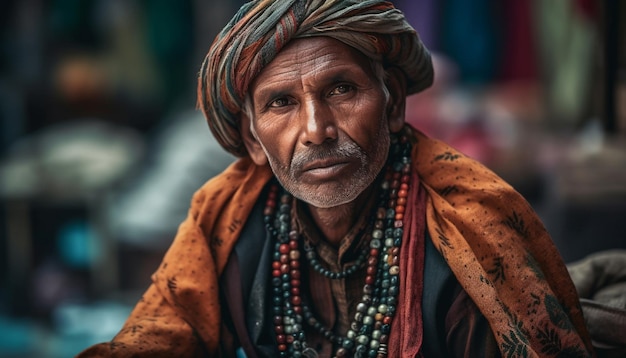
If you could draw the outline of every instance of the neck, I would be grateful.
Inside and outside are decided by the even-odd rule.
[[[373,189],[378,182],[376,180],[353,201],[336,207],[328,208],[318,208],[311,205],[307,205],[311,217],[316,225],[327,241],[332,245],[337,247],[348,232],[354,225],[360,215],[363,215],[363,208],[367,207],[367,201],[371,196]]]

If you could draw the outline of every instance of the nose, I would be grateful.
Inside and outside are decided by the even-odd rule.
[[[325,142],[333,141],[337,139],[337,129],[334,116],[327,104],[317,100],[308,100],[305,104],[301,115],[304,117],[305,123],[302,133],[301,140],[302,144],[309,146],[312,145],[319,145]]]

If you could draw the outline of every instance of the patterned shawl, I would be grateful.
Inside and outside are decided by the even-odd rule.
[[[246,156],[246,150],[242,143],[239,130],[239,117],[250,83],[291,39],[319,36],[332,37],[360,51],[368,57],[401,69],[408,79],[408,93],[416,93],[430,86],[434,77],[430,55],[423,45],[414,29],[409,25],[401,11],[395,9],[391,3],[378,0],[257,0],[245,4],[216,38],[201,67],[198,82],[198,105],[205,114],[210,128],[219,143],[228,151],[238,156]]]
[[[418,144],[414,148],[413,156],[416,169],[428,193],[426,220],[432,241],[441,253],[463,288],[471,297],[488,321],[504,357],[588,357],[594,355],[575,287],[557,250],[540,220],[526,200],[509,185],[486,167],[445,144],[417,132]]]
[[[576,292],[565,266],[542,224],[527,202],[512,188],[484,166],[452,149],[444,143],[427,137],[412,129],[416,141],[412,154],[414,169],[426,191],[426,225],[434,243],[445,259],[461,285],[471,297],[489,322],[504,357],[544,357],[548,356],[589,357],[593,351]],[[181,225],[174,241],[153,278],[153,283],[136,306],[122,329],[112,342],[99,344],[83,352],[79,357],[101,357],[158,356],[166,351],[169,356],[191,356],[203,346],[213,357],[220,344],[220,326],[219,278],[247,219],[264,186],[273,175],[268,166],[258,167],[248,158],[242,158],[221,174],[208,182],[194,195],[188,217]],[[420,329],[418,320],[405,319],[402,329],[391,332],[403,336],[394,338],[398,345],[389,349],[407,357],[416,355],[419,349],[414,336]],[[398,317],[417,317],[412,311],[420,306],[400,299]]]

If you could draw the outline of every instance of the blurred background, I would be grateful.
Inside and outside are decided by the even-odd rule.
[[[192,192],[234,160],[217,146],[201,114],[195,108],[196,75],[210,42],[244,1],[228,0],[3,0],[0,11],[0,357],[71,357],[90,344],[112,339],[147,285],[185,215]],[[626,247],[626,18],[626,3],[618,0],[526,0],[502,2],[495,0],[395,0],[432,51],[436,72],[434,87],[408,100],[408,121],[428,134],[444,140],[493,169],[523,194],[540,215],[567,263],[578,260],[593,252]]]

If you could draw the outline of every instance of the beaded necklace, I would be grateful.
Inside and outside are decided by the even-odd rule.
[[[272,313],[279,357],[318,357],[317,351],[307,346],[303,324],[308,324],[336,346],[335,357],[386,357],[388,339],[396,306],[399,287],[399,256],[403,232],[403,220],[409,190],[411,142],[405,137],[392,135],[390,150],[384,178],[381,185],[380,200],[371,234],[366,234],[362,239],[369,243],[352,266],[342,272],[333,272],[325,268],[319,263],[314,247],[308,244],[304,245],[304,256],[300,247],[299,234],[290,227],[291,204],[294,199],[276,183],[271,184],[264,212],[265,226],[276,241],[272,264]],[[350,327],[344,336],[338,336],[321,324],[316,318],[301,293],[301,257],[305,257],[312,269],[330,279],[340,279],[348,277],[366,264],[367,271],[362,298],[356,308],[356,313]]]

